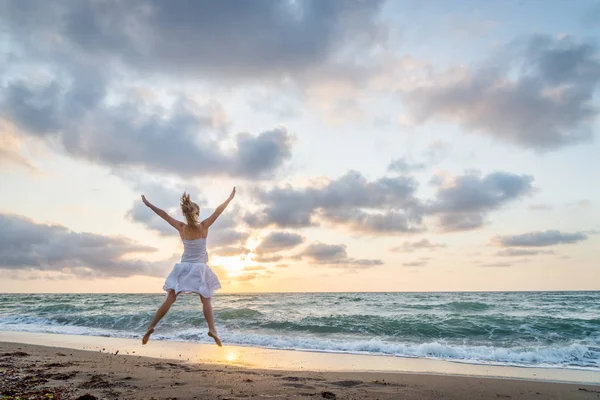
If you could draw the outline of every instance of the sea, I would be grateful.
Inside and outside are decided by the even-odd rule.
[[[600,292],[596,291],[578,292],[339,293],[218,294],[213,299],[217,328],[224,344],[305,351],[359,354],[438,359],[464,363],[575,369],[600,371]],[[164,299],[164,294],[0,294],[0,331],[16,331],[140,339],[157,308]],[[210,343],[200,301],[195,295],[180,295],[170,312],[157,327],[153,340]]]

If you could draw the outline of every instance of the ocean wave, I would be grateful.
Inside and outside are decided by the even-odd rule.
[[[573,344],[558,346],[528,346],[508,348],[501,348],[489,346],[474,346],[451,344],[440,342],[430,342],[417,344],[393,343],[382,341],[378,339],[366,340],[327,340],[316,338],[262,335],[258,334],[243,334],[224,331],[221,335],[223,342],[238,345],[255,346],[276,349],[287,349],[343,353],[380,355],[406,357],[427,358],[478,363],[484,363],[504,365],[573,368],[587,368],[600,369],[600,353],[592,347],[580,344]],[[183,333],[186,341],[192,340],[205,341],[202,333],[194,332]],[[181,334],[162,336],[166,340],[182,340]]]
[[[235,309],[230,309],[220,310],[215,312],[216,317],[224,320],[237,319],[252,319],[261,317],[264,314],[259,311],[253,309],[245,308],[237,308]]]
[[[474,301],[468,302],[470,301],[455,301],[444,304],[444,308],[455,311],[484,311],[490,309],[492,305],[485,303],[478,302]]]
[[[462,362],[586,368],[600,369],[600,293],[574,294],[548,293],[483,293],[471,294],[425,293],[367,294],[315,294],[223,295],[215,299],[215,316],[224,340],[231,344],[287,349],[375,354],[406,357],[428,357]],[[164,299],[164,295],[0,295],[0,330],[137,338],[144,332],[156,309]],[[161,322],[155,335],[157,339],[179,341],[208,342],[205,322],[197,296],[180,297],[174,308]]]

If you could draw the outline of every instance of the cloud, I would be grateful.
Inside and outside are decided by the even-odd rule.
[[[493,263],[489,263],[481,264],[478,266],[483,267],[487,267],[494,268],[498,267],[502,268],[506,267],[510,267],[514,264],[511,263],[501,262],[497,262]]]
[[[210,253],[222,257],[230,257],[243,255],[249,253],[250,251],[249,249],[244,247],[228,246],[224,246],[222,247],[218,247],[214,249],[211,249]]]
[[[288,232],[272,232],[267,235],[257,247],[254,251],[259,255],[264,255],[268,253],[274,253],[291,249],[304,242],[305,238],[300,234]]]
[[[21,140],[15,131],[15,127],[11,123],[0,117],[0,168],[9,165],[16,165],[24,168],[30,172],[34,172],[37,170],[32,163],[20,154],[21,146]]]
[[[293,137],[285,128],[280,127],[254,135],[243,132],[224,138],[215,122],[215,109],[211,103],[203,104],[183,98],[169,107],[155,104],[148,108],[129,100],[113,105],[109,104],[110,93],[95,87],[85,79],[94,79],[87,76],[78,81],[78,77],[71,77],[71,84],[56,80],[43,84],[35,84],[27,81],[11,80],[3,89],[0,101],[3,116],[20,128],[20,132],[58,144],[69,155],[107,166],[141,168],[148,171],[187,177],[214,175],[230,176],[256,179],[270,177],[291,155]],[[233,148],[225,150],[224,145],[228,139],[233,144]]]
[[[417,187],[417,182],[412,178],[403,176],[395,177],[384,177],[370,182],[357,171],[350,171],[337,179],[331,180],[321,187],[315,186],[298,189],[288,186],[275,187],[268,190],[258,189],[254,196],[263,207],[259,212],[245,215],[245,220],[251,227],[263,227],[270,226],[299,228],[317,225],[317,217],[332,224],[351,226],[355,230],[369,232],[405,232],[414,230],[420,222],[420,217],[415,210],[417,201],[413,195]],[[362,209],[378,209],[380,213],[368,213]],[[404,209],[400,211],[382,211],[400,208]]]
[[[101,59],[127,66],[140,72],[159,72],[180,74],[205,79],[227,79],[231,80],[279,78],[305,74],[337,61],[338,55],[346,45],[359,44],[366,46],[378,39],[382,28],[375,23],[382,1],[329,1],[273,2],[266,0],[247,2],[224,0],[216,2],[205,0],[168,4],[158,0],[135,0],[119,3],[115,2],[101,3],[88,0],[40,4],[33,1],[9,0],[2,11],[11,36],[25,45],[34,45],[36,38],[46,39],[46,46],[54,43],[44,36],[60,37],[63,46],[72,49],[82,58]]]
[[[561,244],[571,244],[583,241],[588,239],[588,236],[584,232],[565,233],[555,230],[550,230],[544,231],[531,232],[519,235],[507,236],[495,236],[492,240],[493,243],[500,246],[509,247],[540,247],[551,246]]]
[[[593,205],[592,204],[591,200],[587,199],[583,199],[572,203],[568,203],[567,206],[573,208],[577,208],[584,209],[589,208]]]
[[[527,256],[545,254],[554,254],[554,251],[546,251],[531,249],[521,249],[507,248],[497,252],[496,255],[502,257],[512,257]]]
[[[240,282],[246,282],[259,278],[264,276],[255,272],[247,272],[231,278],[234,280]]]
[[[252,257],[253,261],[263,263],[270,263],[277,262],[283,259],[283,256],[279,255],[266,255],[268,256],[262,255],[256,255]]]
[[[455,231],[468,230],[480,227],[484,224],[486,214],[522,197],[532,192],[533,177],[526,175],[519,175],[503,172],[495,172],[483,176],[473,173],[455,177],[449,178],[441,182],[434,182],[438,187],[435,198],[428,206],[428,213],[440,215],[439,222],[442,231]]]
[[[406,90],[404,94],[404,102],[412,119],[419,122],[435,119],[454,121],[470,131],[487,135],[499,140],[539,151],[553,150],[589,140],[593,133],[593,125],[599,112],[593,101],[595,93],[600,85],[600,53],[596,44],[589,42],[579,42],[568,36],[560,38],[539,35],[529,38],[525,43],[514,42],[507,46],[503,57],[489,62],[478,69],[454,69],[445,73],[433,74],[428,82]]]
[[[546,211],[554,209],[552,208],[554,207],[550,204],[546,203],[537,203],[529,206],[528,208],[533,211]]]
[[[403,253],[412,252],[416,250],[422,249],[435,250],[441,248],[445,248],[447,245],[440,243],[431,243],[428,239],[424,238],[420,240],[412,242],[405,242],[400,246],[395,247],[389,250],[395,252]]]
[[[326,244],[318,242],[314,242],[307,246],[301,253],[297,255],[297,258],[308,258],[310,264],[318,264],[334,266],[357,268],[367,268],[384,264],[381,260],[373,259],[356,259],[348,257],[345,245],[341,244],[335,245]]]
[[[419,267],[428,265],[428,262],[426,261],[416,261],[414,262],[406,262],[402,264],[403,266],[408,267]]]
[[[377,235],[392,235],[417,233],[425,230],[424,217],[436,217],[442,230],[446,232],[476,229],[483,225],[488,214],[531,193],[533,177],[498,171],[485,175],[472,172],[458,176],[436,177],[433,183],[436,188],[434,197],[426,201],[414,196],[418,186],[416,180],[410,176],[385,177],[369,181],[356,171],[350,171],[344,175],[319,186],[314,185],[302,188],[294,188],[289,185],[257,190],[253,195],[262,208],[257,212],[245,214],[244,220],[250,227],[259,228],[270,226],[299,228],[319,225],[319,221],[347,228],[355,232]]]
[[[345,210],[329,210],[325,211],[319,215],[329,222],[345,226],[354,231],[380,235],[393,235],[401,233],[413,233],[420,232],[422,228],[418,224],[420,221],[420,216],[411,209],[399,211],[385,211],[373,213],[363,211],[358,209],[352,210]]]
[[[248,266],[244,267],[243,271],[262,271],[267,270],[267,267],[260,265],[256,265],[252,266]]]
[[[228,132],[228,117],[220,103],[210,99],[202,99],[191,90],[181,89],[181,68],[188,68],[206,79],[196,62],[216,62],[216,57],[205,57],[212,52],[237,57],[242,53],[222,44],[236,36],[259,41],[264,51],[275,51],[271,38],[254,36],[260,29],[252,30],[253,36],[237,30],[224,31],[218,20],[223,20],[228,26],[237,20],[249,22],[234,3],[217,6],[210,3],[164,7],[161,2],[137,0],[123,4],[85,0],[81,2],[63,2],[52,4],[11,0],[0,3],[0,22],[7,36],[7,53],[13,55],[0,72],[0,117],[15,125],[19,134],[40,139],[71,156],[114,168],[138,168],[150,172],[190,178],[209,175],[259,179],[269,179],[291,156],[294,136],[282,126],[253,133],[244,131]],[[165,50],[180,49],[182,58],[198,51],[187,67],[173,55],[168,61],[175,63],[164,71],[172,78],[157,79],[156,75],[136,74],[136,67],[158,67],[158,63],[167,60],[152,51],[159,43],[168,44]],[[268,16],[279,17],[285,6],[252,3],[244,7],[262,17],[251,23],[261,25]],[[323,12],[320,18],[346,15],[344,10],[370,8],[339,5],[333,10],[315,6],[316,12]],[[132,85],[151,85],[158,91],[151,97],[132,90]],[[164,25],[167,15],[178,18],[179,12],[186,15],[175,27]],[[224,34],[196,36],[195,31],[212,30]],[[292,24],[271,21],[270,25],[292,30]],[[251,62],[247,59],[242,63],[231,64],[232,68],[250,68]],[[203,26],[197,24],[211,13],[215,13],[210,24]],[[255,54],[255,62],[270,64],[263,55]],[[179,35],[183,36],[171,43],[161,41]],[[262,63],[256,71],[269,74]],[[210,44],[211,51],[199,45],[203,41]],[[195,45],[179,47],[185,41]],[[200,13],[197,19],[189,19],[195,13]],[[216,71],[226,71],[223,64]],[[189,30],[179,29],[187,23]],[[276,59],[289,64],[289,59]],[[319,44],[326,42],[320,37]]]
[[[156,252],[155,248],[138,244],[124,236],[106,236],[83,232],[74,232],[63,226],[57,225],[38,224],[24,217],[10,214],[0,214],[0,268],[11,270],[57,271],[82,278],[111,277],[126,277],[140,275],[163,277],[170,264],[164,261],[156,262],[145,261],[130,258],[140,252],[146,254]]]
[[[407,173],[421,170],[426,169],[427,165],[423,163],[413,163],[408,161],[406,157],[403,157],[396,159],[391,162],[388,167],[388,171],[403,173]]]

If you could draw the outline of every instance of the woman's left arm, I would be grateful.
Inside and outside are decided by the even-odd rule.
[[[157,207],[152,204],[146,199],[144,195],[142,195],[142,200],[146,206],[147,206],[151,209],[159,216],[167,222],[172,226],[179,231],[186,225],[182,222],[178,221],[170,216],[170,215],[163,210]]]

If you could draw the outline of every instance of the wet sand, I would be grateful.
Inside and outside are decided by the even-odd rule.
[[[144,357],[130,353],[129,355],[100,349],[94,351],[16,343],[0,342],[0,399],[82,399],[251,399],[256,398],[285,399],[462,399],[600,399],[600,386],[537,381],[425,374],[380,372],[351,372],[282,370],[251,368],[215,363],[204,363]]]

